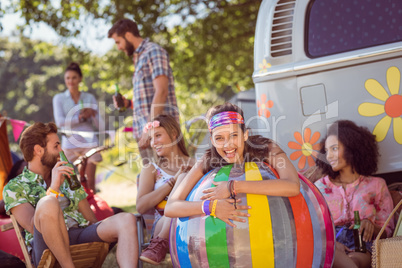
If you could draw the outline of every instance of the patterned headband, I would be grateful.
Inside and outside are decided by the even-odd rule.
[[[160,126],[160,122],[155,120],[156,121],[150,122],[149,122],[144,126],[143,131],[145,133],[147,133],[151,128],[155,128]]]
[[[215,115],[212,117],[209,123],[208,128],[211,133],[214,128],[224,125],[233,124],[244,124],[244,120],[242,116],[238,113],[233,111],[226,111]]]

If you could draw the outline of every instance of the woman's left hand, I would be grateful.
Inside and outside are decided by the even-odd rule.
[[[362,236],[363,241],[367,242],[371,241],[374,233],[375,227],[373,223],[369,220],[368,219],[364,219],[361,221],[361,225],[359,231],[360,235],[364,230],[363,238]]]
[[[230,193],[227,186],[227,181],[215,182],[213,180],[212,184],[213,184],[217,187],[206,188],[208,189],[203,190],[204,195],[201,198],[201,200],[206,199],[225,199],[230,197]]]

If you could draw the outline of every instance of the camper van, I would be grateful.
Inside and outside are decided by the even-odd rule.
[[[255,86],[258,122],[258,132],[277,141],[300,171],[313,166],[320,140],[325,136],[327,127],[336,120],[347,119],[366,127],[376,135],[381,155],[378,173],[390,183],[402,180],[402,84],[401,80],[402,64],[402,0],[264,0],[260,7],[257,21],[255,38],[253,79]]]

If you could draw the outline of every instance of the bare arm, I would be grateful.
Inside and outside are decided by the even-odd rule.
[[[26,230],[32,234],[34,233],[34,218],[35,210],[33,206],[28,203],[24,203],[12,208],[11,208],[10,212],[13,214],[19,224],[20,225]]]
[[[188,173],[187,173],[182,182],[176,184],[172,193],[168,200],[166,207],[164,212],[166,217],[184,217],[196,215],[199,215],[203,213],[201,207],[202,201],[184,201],[192,189],[203,175],[202,170],[202,160],[199,160]]]
[[[297,172],[295,168],[286,155],[277,145],[271,144],[270,153],[268,157],[268,163],[276,170],[278,174],[280,179],[274,180],[267,180],[258,182],[254,182],[236,181],[235,188],[237,193],[242,193],[261,194],[273,196],[281,196],[290,197],[298,195],[300,191],[300,184]]]
[[[172,189],[167,183],[155,190],[154,189],[156,178],[157,171],[153,165],[148,165],[142,169],[140,176],[139,182],[139,186],[137,196],[136,207],[139,213],[144,213],[150,209],[153,208],[160,202],[169,194]]]
[[[300,184],[297,172],[296,170],[286,155],[279,147],[274,144],[270,144],[270,154],[267,158],[267,162],[276,170],[280,179],[257,181],[235,181],[234,186],[236,193],[244,193],[265,195],[290,197],[298,195],[300,192]],[[227,187],[227,182],[213,182],[217,187],[208,188],[202,192],[206,194],[200,198],[202,199],[220,199],[229,197],[230,193]]]
[[[96,223],[98,221],[88,202],[87,198],[83,198],[78,204],[78,211],[82,214],[84,218],[90,222],[90,224]]]
[[[153,80],[153,85],[155,90],[155,94],[153,98],[151,107],[150,114],[152,118],[147,118],[150,120],[154,117],[162,113],[163,112],[165,107],[168,94],[168,81],[169,83],[168,77],[164,75],[160,75]]]

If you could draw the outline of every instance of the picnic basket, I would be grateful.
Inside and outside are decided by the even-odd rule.
[[[398,268],[402,267],[402,236],[398,236],[384,239],[380,239],[380,238],[389,222],[393,217],[395,213],[402,204],[402,199],[392,211],[384,225],[382,227],[375,240],[373,245],[372,262],[372,268]]]

